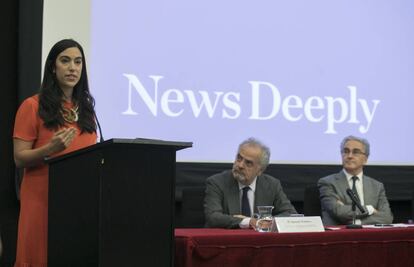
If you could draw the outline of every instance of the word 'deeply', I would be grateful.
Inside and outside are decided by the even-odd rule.
[[[305,98],[295,95],[289,95],[283,98],[277,87],[271,83],[264,81],[248,81],[249,86],[248,90],[238,91],[213,91],[215,92],[172,89],[160,89],[160,81],[165,77],[157,75],[149,76],[153,83],[152,88],[146,88],[135,74],[123,74],[128,80],[128,108],[121,114],[128,115],[139,115],[137,111],[133,109],[135,99],[139,102],[143,103],[153,116],[157,117],[160,113],[170,117],[178,117],[189,111],[197,119],[203,112],[210,118],[232,119],[269,120],[276,118],[279,114],[288,121],[294,122],[304,120],[314,123],[326,122],[325,134],[336,134],[335,125],[344,123],[357,124],[360,133],[368,133],[380,100],[369,100],[358,97],[358,91],[356,86],[348,86],[349,94],[347,98],[328,96],[312,96]]]

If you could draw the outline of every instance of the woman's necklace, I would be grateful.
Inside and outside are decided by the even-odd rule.
[[[76,107],[70,108],[62,107],[61,113],[63,117],[64,120],[69,123],[73,123],[78,121],[79,115],[78,110],[78,106],[74,106]]]

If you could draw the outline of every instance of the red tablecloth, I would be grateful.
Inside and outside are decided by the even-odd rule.
[[[293,266],[355,266],[359,267],[366,266],[380,267],[399,266],[414,266],[414,227],[406,228],[362,229],[347,229],[333,230],[320,233],[259,233],[249,229],[228,230],[224,229],[175,229],[175,244],[176,248],[175,259],[175,266],[197,267],[210,266],[282,266],[286,267]]]

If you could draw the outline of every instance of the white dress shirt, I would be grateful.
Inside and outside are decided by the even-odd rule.
[[[348,182],[349,188],[353,189],[352,188],[353,182],[352,177],[355,176],[359,178],[355,181],[355,185],[360,201],[361,205],[364,206],[364,200],[363,181],[363,172],[360,172],[360,173],[356,175],[352,175],[346,172],[345,168],[344,170],[343,170],[346,176]],[[375,209],[374,208],[372,205],[366,205],[365,207],[369,215],[372,215]],[[358,218],[356,221],[356,224],[361,224],[361,222]]]

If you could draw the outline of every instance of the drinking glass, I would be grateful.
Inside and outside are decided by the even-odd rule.
[[[261,232],[271,232],[272,230],[273,220],[272,211],[274,207],[272,206],[257,206],[258,212],[256,226],[256,231]]]

